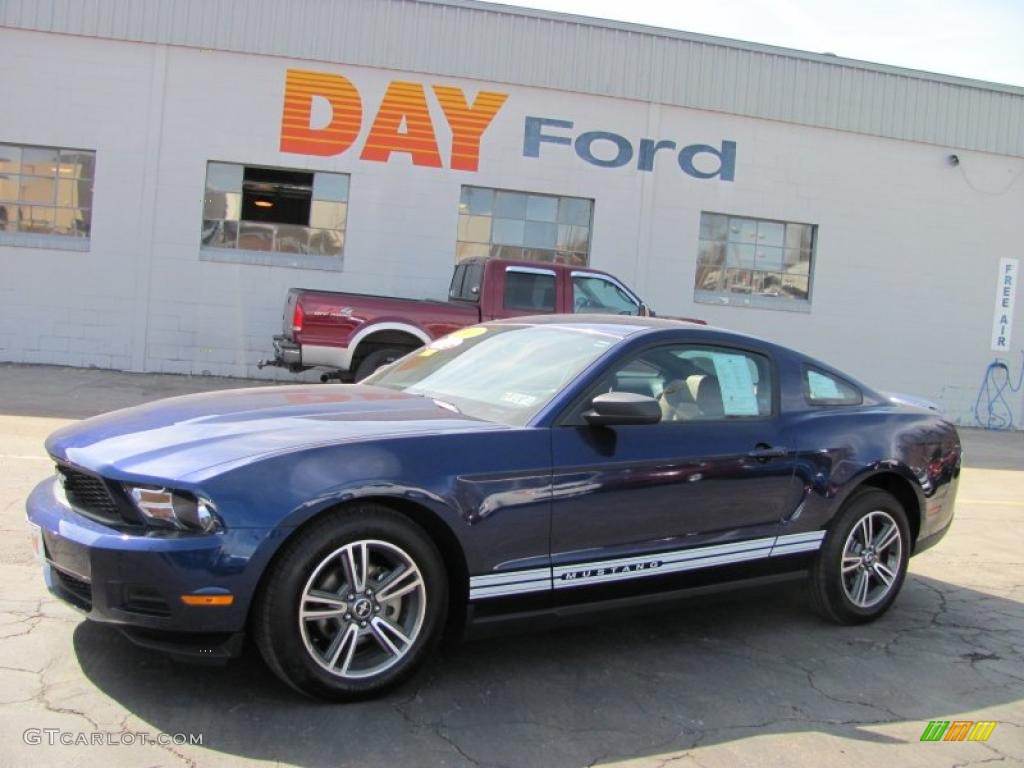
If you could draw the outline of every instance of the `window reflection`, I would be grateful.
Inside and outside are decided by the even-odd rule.
[[[343,256],[350,178],[345,174],[284,169],[216,162],[208,162],[201,235],[201,244],[206,247],[337,257]]]
[[[708,294],[744,294],[772,300],[808,302],[809,298],[810,280],[816,229],[815,225],[739,217],[702,211],[694,290]]]
[[[0,143],[0,231],[87,238],[90,234],[95,153],[88,150],[68,149]]]
[[[456,261],[474,257],[511,259],[584,266],[588,264],[593,203],[587,199],[479,187],[463,186],[460,199],[456,251]]]

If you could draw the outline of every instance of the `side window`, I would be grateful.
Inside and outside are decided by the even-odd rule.
[[[463,264],[458,264],[454,271],[449,290],[449,297],[453,299],[458,299],[462,298],[463,284],[466,272],[467,265]]]
[[[805,399],[810,405],[857,405],[863,403],[863,396],[859,389],[851,383],[823,371],[808,366],[804,368],[803,380]]]
[[[628,315],[638,315],[640,308],[638,303],[625,291],[611,281],[595,275],[574,275],[572,279],[573,287],[574,313],[604,313]]]
[[[518,310],[534,313],[547,313],[554,312],[556,300],[556,280],[554,272],[513,270],[509,269],[505,275],[504,308],[511,310]]]
[[[456,266],[450,288],[449,295],[451,299],[467,301],[477,301],[479,297],[479,291],[483,268],[483,264],[477,263],[464,263]]]
[[[593,397],[604,392],[621,391],[646,395],[657,399],[662,412],[662,422],[679,422],[768,417],[773,413],[773,390],[771,364],[767,357],[751,352],[719,347],[688,345],[668,345],[647,350],[624,362],[608,373],[588,396],[581,411],[587,409]]]

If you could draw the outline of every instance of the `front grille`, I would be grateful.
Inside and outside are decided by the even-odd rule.
[[[84,610],[91,610],[92,602],[91,586],[89,582],[82,580],[67,573],[55,567],[53,571],[57,578],[61,586],[75,598],[77,598],[78,603]]]
[[[105,480],[67,465],[59,464],[57,470],[69,502],[82,513],[101,522],[117,525],[133,524],[137,521],[126,519],[123,513],[124,504],[120,503]]]

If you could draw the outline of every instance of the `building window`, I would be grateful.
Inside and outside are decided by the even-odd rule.
[[[809,307],[812,267],[816,237],[816,225],[749,218],[716,213],[702,212],[695,286],[695,301],[796,309]]]
[[[1,243],[61,247],[61,240],[87,247],[90,234],[95,162],[95,152],[87,150],[0,143],[0,223]]]
[[[460,201],[456,262],[471,257],[489,257],[586,266],[589,262],[590,235],[592,224],[593,201],[589,199],[467,186],[463,186]]]
[[[318,260],[340,263],[344,248],[350,176],[346,174],[306,171],[214,162],[208,162],[201,241],[205,252],[213,249],[222,255],[227,251],[287,254],[285,258],[230,258],[226,260],[293,266],[318,266]]]

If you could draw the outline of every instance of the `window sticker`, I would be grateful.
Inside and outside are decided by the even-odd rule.
[[[460,346],[465,340],[481,336],[487,332],[487,328],[483,327],[471,327],[458,330],[438,339],[432,341],[424,351],[420,353],[420,356],[429,356],[439,351],[451,349]]]
[[[807,376],[809,389],[811,398],[820,400],[843,399],[843,396],[839,390],[836,382],[833,378],[816,372],[812,370],[807,370]]]
[[[486,333],[488,329],[485,327],[476,326],[457,330],[448,336],[460,339],[468,339],[480,336]]]
[[[726,416],[758,416],[759,411],[751,369],[745,356],[715,352],[711,354],[722,395],[723,411]]]
[[[463,343],[463,339],[452,336],[447,336],[434,340],[429,346],[429,348],[435,351],[439,351],[451,349],[459,346]]]
[[[506,392],[499,398],[503,401],[519,407],[528,407],[534,404],[538,399],[536,396],[513,392]]]

